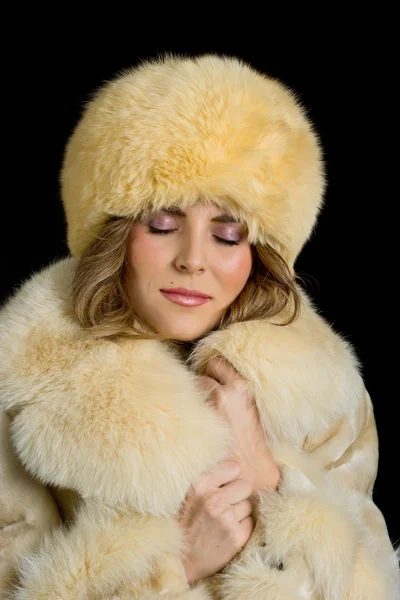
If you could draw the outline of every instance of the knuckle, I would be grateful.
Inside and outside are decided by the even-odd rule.
[[[254,528],[254,520],[250,517],[246,517],[242,523],[238,523],[232,511],[226,511],[223,515],[223,520],[225,528],[228,534],[229,539],[232,546],[237,551],[241,550],[248,540]]]
[[[242,396],[244,400],[248,400],[248,390],[247,383],[242,379],[236,379],[234,383],[235,388],[236,392]]]
[[[205,493],[207,488],[207,484],[204,478],[200,478],[192,484],[192,492],[195,497],[200,497],[204,496]]]
[[[219,494],[215,494],[208,498],[204,504],[204,509],[207,514],[211,516],[215,516],[221,509],[221,495]]]
[[[252,503],[248,500],[243,500],[240,504],[240,508],[241,520],[248,517],[253,511],[253,507]]]
[[[243,531],[239,530],[236,530],[232,532],[231,536],[231,540],[233,545],[236,550],[240,550],[245,544],[247,542],[248,536],[244,535]]]
[[[221,357],[215,356],[213,356],[208,360],[206,368],[206,373],[213,369],[217,370],[221,364]]]
[[[255,527],[255,522],[253,517],[249,516],[247,518],[248,531],[246,539],[247,540],[250,536]]]
[[[221,522],[225,530],[230,531],[234,531],[237,526],[237,524],[234,512],[232,508],[228,508],[220,515]]]
[[[239,461],[235,458],[229,458],[224,461],[220,464],[219,468],[224,471],[229,471],[232,469],[241,470],[241,467]]]

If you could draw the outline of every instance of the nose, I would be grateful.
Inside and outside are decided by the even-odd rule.
[[[182,236],[175,261],[176,268],[180,271],[192,273],[203,272],[206,267],[206,252],[204,239],[199,235],[187,235]]]

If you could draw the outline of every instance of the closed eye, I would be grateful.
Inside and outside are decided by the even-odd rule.
[[[151,226],[149,226],[150,233],[166,235],[176,231],[176,229],[158,229]],[[213,237],[217,240],[217,242],[222,244],[231,246],[234,245],[239,245],[239,242],[234,241],[230,240],[227,240],[218,236],[214,235]]]

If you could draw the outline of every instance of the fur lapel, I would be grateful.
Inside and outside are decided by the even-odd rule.
[[[357,408],[363,385],[351,347],[320,317],[305,296],[300,318],[291,325],[282,327],[261,321],[235,324],[223,331],[215,331],[200,340],[192,354],[189,367],[185,366],[175,351],[162,342],[148,341],[95,342],[73,321],[70,303],[70,289],[76,259],[68,258],[52,264],[29,280],[2,310],[0,317],[0,331],[3,342],[0,352],[0,397],[4,408],[16,415],[13,428],[14,442],[27,469],[48,483],[63,486],[73,485],[82,494],[97,495],[107,501],[128,501],[132,491],[119,483],[128,477],[138,493],[131,501],[142,509],[157,512],[156,497],[162,487],[171,498],[170,510],[178,508],[172,497],[180,498],[190,481],[228,455],[232,440],[226,427],[205,404],[205,396],[196,384],[198,374],[204,373],[207,362],[212,356],[222,356],[247,380],[256,400],[267,438],[270,443],[287,444],[301,448],[306,440],[320,435]],[[97,476],[90,477],[85,466],[93,456],[92,473],[103,463],[105,469],[115,462],[120,466],[103,489]],[[76,461],[66,461],[61,480],[55,480],[66,451],[60,441],[68,429],[70,447],[76,450]],[[80,465],[77,472],[68,471],[72,462]],[[94,440],[98,447],[97,455],[92,452]]]
[[[77,490],[81,496],[95,498],[104,503],[130,505],[141,511],[168,517],[177,510],[191,482],[228,455],[232,439],[227,426],[205,402],[205,393],[198,387],[196,375],[179,360],[176,351],[159,342],[125,340],[117,343],[93,341],[72,319],[69,301],[69,294],[74,265],[74,259],[66,259],[47,268],[27,282],[3,309],[0,318],[0,331],[2,340],[0,362],[0,396],[2,407],[13,416],[12,440],[20,459],[29,472],[47,484]]]
[[[300,448],[307,438],[318,437],[340,420],[357,411],[364,387],[355,356],[350,345],[340,336],[330,328],[323,318],[319,316],[309,300],[303,293],[303,301],[300,315],[297,321],[287,326],[279,326],[263,321],[234,324],[225,330],[213,332],[198,343],[191,356],[191,366],[196,373],[204,373],[207,362],[214,356],[222,356],[247,380],[256,401],[267,438],[271,443],[286,444]]]

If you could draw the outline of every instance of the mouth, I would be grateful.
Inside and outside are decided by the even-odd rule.
[[[210,296],[204,293],[197,290],[191,290],[184,288],[177,287],[177,288],[162,289],[159,291],[163,292],[177,294],[193,297],[207,298],[211,298]]]
[[[182,291],[177,292],[176,289],[174,291],[160,290],[161,294],[166,298],[171,301],[177,304],[188,307],[193,307],[201,305],[207,303],[211,298],[205,294],[199,295],[193,295],[186,293],[190,290],[185,290],[185,293],[180,292]],[[198,292],[195,293],[198,294]]]

